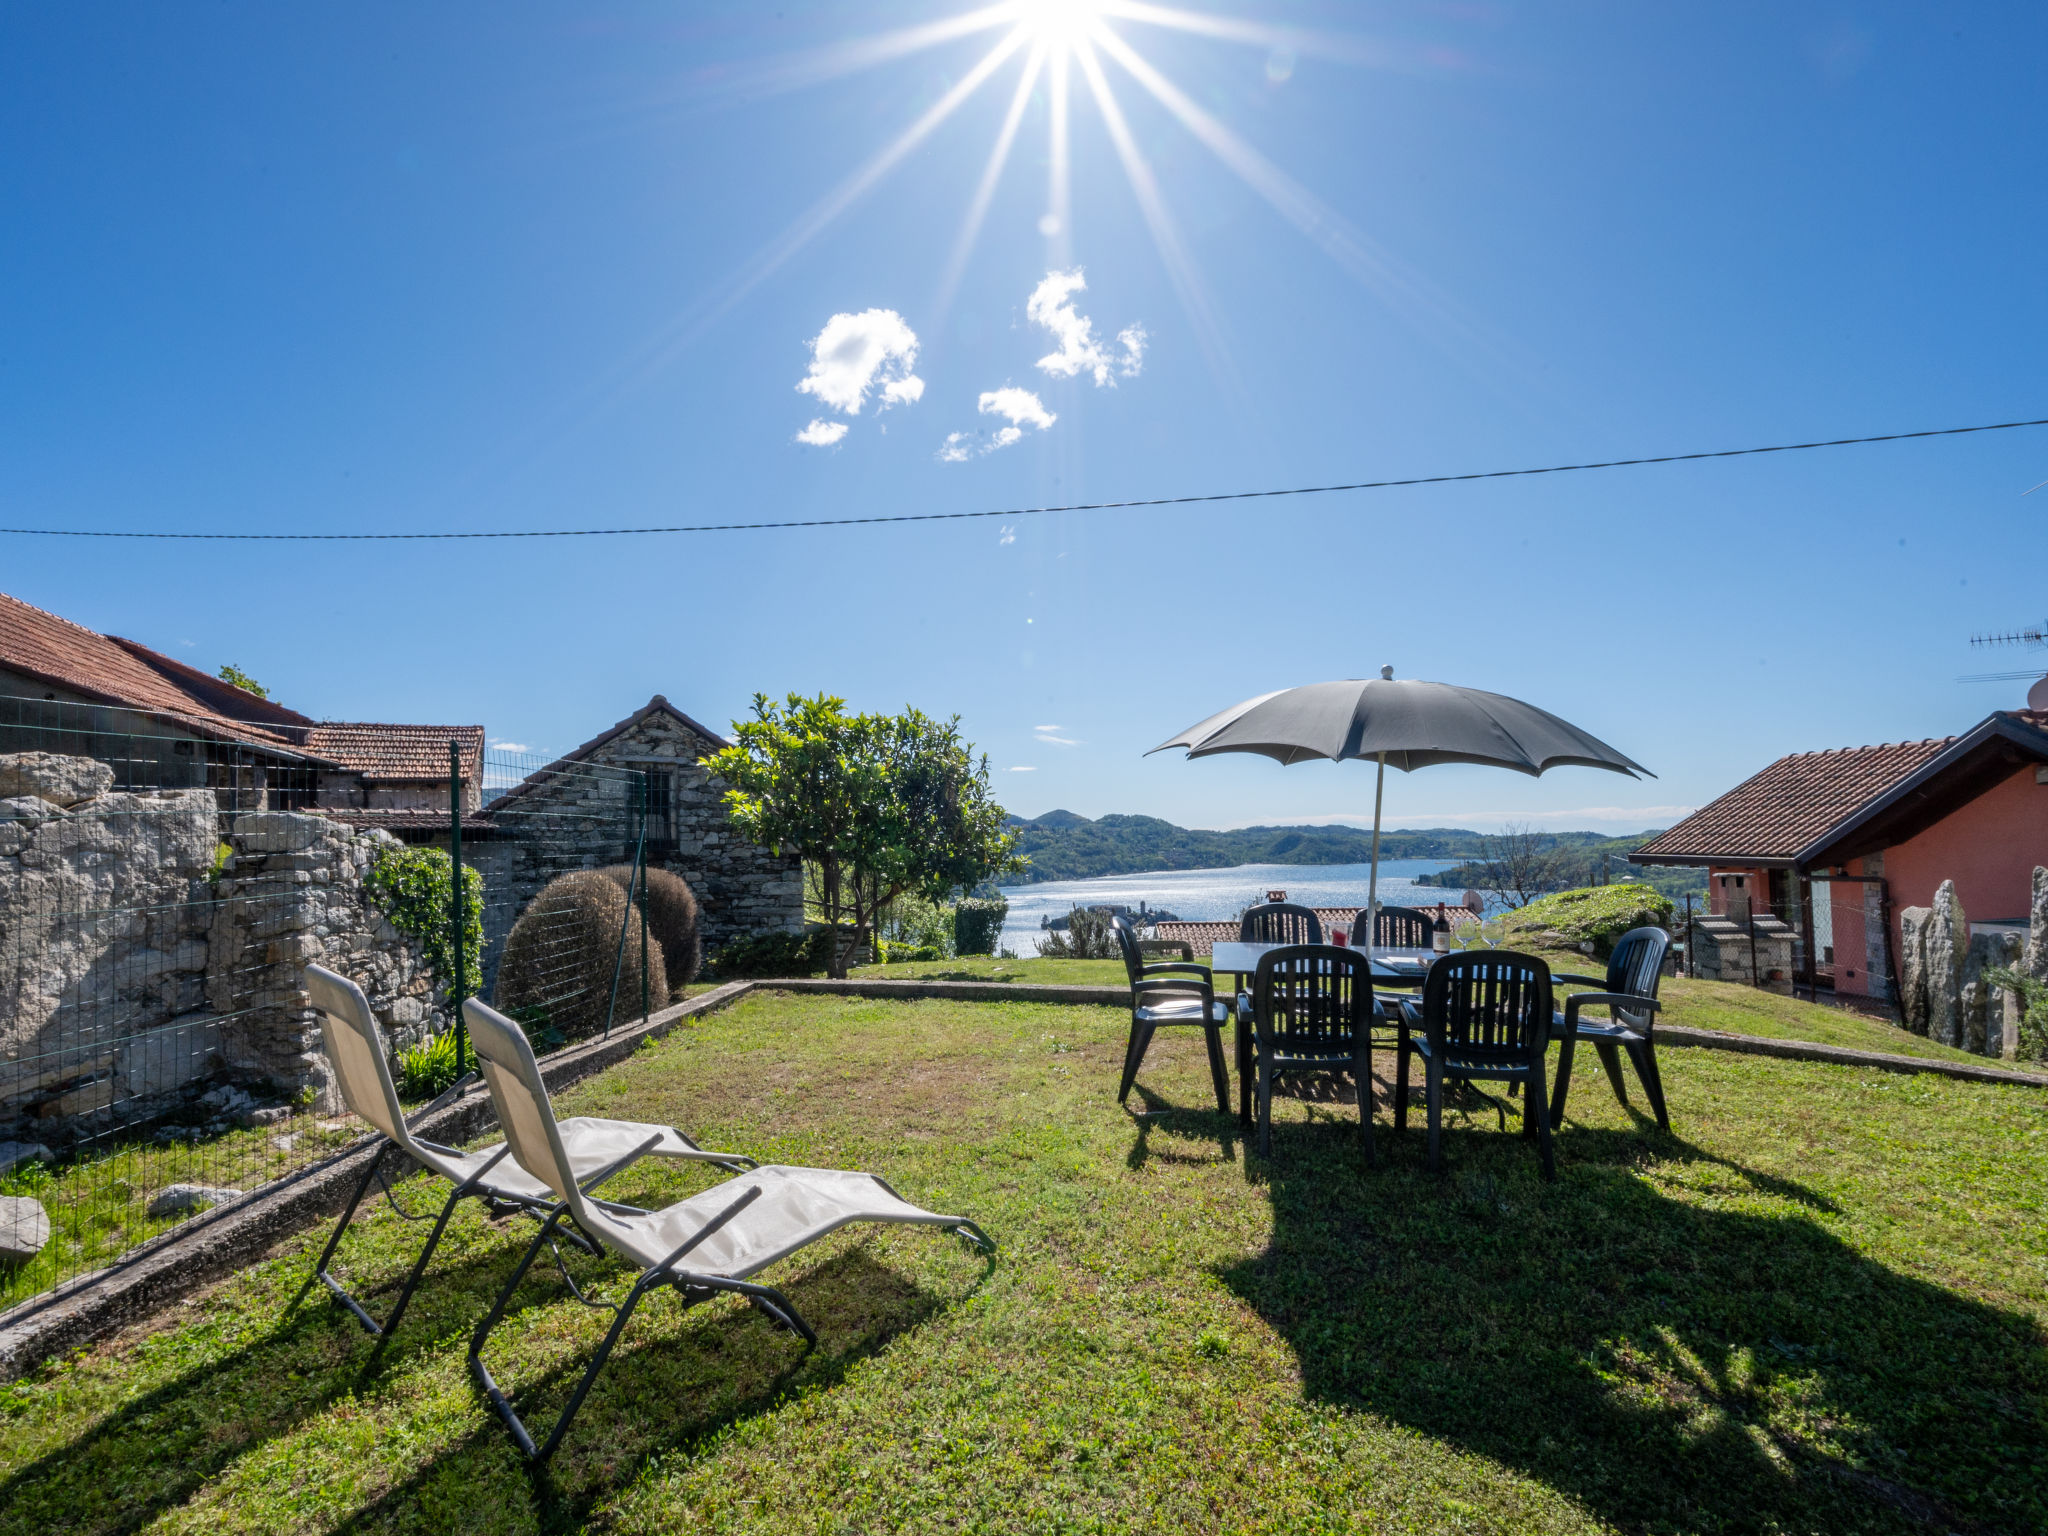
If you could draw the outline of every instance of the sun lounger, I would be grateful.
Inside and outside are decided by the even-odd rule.
[[[383,1037],[361,989],[350,979],[315,964],[306,968],[303,981],[321,1018],[327,1054],[347,1107],[382,1134],[383,1139],[342,1214],[313,1272],[292,1302],[295,1309],[318,1280],[373,1335],[383,1339],[396,1329],[456,1206],[463,1198],[480,1198],[496,1217],[518,1210],[544,1219],[559,1204],[555,1192],[512,1160],[504,1143],[469,1153],[420,1139],[407,1126],[390,1072]],[[374,1179],[380,1179],[385,1154],[394,1148],[448,1181],[453,1186],[390,1314],[382,1325],[331,1274],[328,1267],[343,1234]],[[574,1178],[590,1189],[644,1156],[707,1162],[736,1172],[756,1165],[753,1159],[736,1154],[707,1152],[675,1127],[579,1117],[560,1123],[560,1137]],[[393,1209],[410,1221],[427,1219],[399,1209],[393,1199]]]
[[[475,999],[463,1005],[480,1066],[514,1158],[561,1199],[471,1340],[471,1372],[526,1456],[544,1462],[557,1447],[639,1302],[651,1289],[672,1285],[689,1305],[723,1291],[744,1296],[773,1322],[815,1344],[816,1334],[783,1293],[745,1278],[852,1222],[934,1225],[952,1230],[979,1251],[993,1254],[993,1242],[966,1217],[933,1213],[907,1202],[874,1174],[773,1165],[755,1169],[656,1212],[593,1198],[578,1185],[560,1122],[555,1121],[531,1046],[516,1024]],[[482,1351],[526,1271],[565,1220],[641,1271],[624,1300],[616,1305],[590,1302],[562,1265],[562,1274],[579,1301],[613,1310],[615,1319],[544,1444],[539,1447],[482,1360]]]

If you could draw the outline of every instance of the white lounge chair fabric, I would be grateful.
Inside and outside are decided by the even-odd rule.
[[[397,1326],[455,1204],[463,1198],[480,1198],[496,1212],[509,1208],[544,1217],[560,1199],[554,1190],[518,1165],[503,1143],[467,1152],[418,1138],[407,1124],[389,1066],[384,1039],[362,989],[350,979],[319,965],[307,965],[302,980],[320,1017],[323,1038],[341,1096],[350,1109],[382,1134],[387,1143],[455,1186],[387,1322],[380,1325],[330,1274],[327,1266],[358,1204],[379,1172],[384,1149],[374,1156],[318,1263],[293,1305],[319,1280],[373,1335],[384,1336]],[[563,1151],[574,1179],[589,1185],[643,1157],[714,1163],[731,1171],[753,1166],[754,1160],[740,1155],[705,1151],[675,1127],[578,1116],[560,1124]]]
[[[514,1159],[562,1199],[472,1340],[469,1360],[479,1383],[528,1457],[543,1461],[553,1452],[640,1298],[657,1285],[671,1285],[692,1301],[721,1290],[744,1295],[774,1321],[816,1342],[813,1331],[779,1290],[750,1283],[747,1278],[849,1223],[864,1221],[937,1226],[951,1230],[986,1254],[995,1246],[968,1217],[935,1213],[906,1201],[875,1174],[772,1164],[758,1167],[656,1212],[598,1199],[576,1184],[562,1123],[555,1121],[532,1047],[516,1024],[474,998],[463,1005],[472,1043]],[[544,1447],[537,1449],[513,1406],[491,1378],[480,1353],[520,1280],[557,1223],[565,1218],[642,1271]]]

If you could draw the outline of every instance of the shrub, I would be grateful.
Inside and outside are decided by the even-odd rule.
[[[892,903],[877,926],[878,958],[882,941],[886,941],[888,951],[930,950],[931,954],[919,958],[943,959],[952,957],[954,919],[949,908],[915,896],[902,896]]]
[[[1008,914],[1008,904],[1005,898],[970,898],[962,898],[952,909],[955,952],[959,955],[986,955],[994,952]]]
[[[1644,884],[1628,883],[1563,891],[1540,898],[1504,917],[1506,947],[1529,943],[1537,934],[1554,933],[1573,946],[1591,943],[1595,956],[1604,959],[1621,936],[1635,927],[1648,926],[1670,927],[1674,908],[1672,900]]]
[[[666,869],[650,867],[642,872],[644,904],[650,936],[661,944],[668,983],[672,988],[694,979],[702,965],[699,906],[691,888],[681,877]],[[602,872],[626,891],[633,882],[633,866],[624,864],[609,867]],[[629,936],[629,944],[637,943],[637,935]]]
[[[1049,932],[1039,943],[1038,953],[1043,958],[1097,959],[1116,958],[1120,952],[1108,913],[1078,906],[1069,913],[1067,930]]]
[[[756,977],[787,978],[813,975],[829,967],[832,930],[820,927],[801,933],[766,933],[744,936],[729,942],[710,957],[708,973],[722,980]]]
[[[612,1005],[614,971],[616,963],[618,1018],[635,1015],[641,998],[641,947],[635,934],[620,953],[619,937],[629,907],[623,888],[602,871],[574,871],[551,882],[526,907],[508,935],[499,965],[495,993],[496,1006],[525,1026],[537,1045],[552,1045],[602,1030]],[[667,1003],[668,983],[660,942],[650,934],[647,950],[648,995],[653,1008]]]
[[[878,962],[883,964],[932,961],[952,958],[939,946],[899,940],[895,941],[883,940],[878,942]]]
[[[457,1034],[452,1028],[437,1034],[429,1034],[415,1047],[400,1051],[397,1056],[397,1087],[402,1098],[409,1100],[431,1099],[453,1085],[457,1076]]]
[[[364,879],[364,888],[393,927],[418,943],[426,963],[445,992],[454,982],[450,916],[453,865],[448,852],[436,848],[402,846],[381,851]],[[465,940],[464,977],[472,987],[480,983],[484,900],[482,874],[464,865]]]

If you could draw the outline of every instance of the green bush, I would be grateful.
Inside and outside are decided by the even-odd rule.
[[[899,896],[883,914],[876,927],[878,957],[884,941],[891,951],[917,949],[934,951],[928,958],[938,959],[949,958],[953,955],[954,921],[950,908],[913,895]]]
[[[453,947],[451,929],[452,862],[447,852],[436,848],[403,846],[382,851],[365,878],[364,888],[394,927],[418,943],[426,962],[445,993],[454,984]],[[465,941],[463,974],[469,987],[480,985],[484,899],[482,874],[464,866]]]
[[[1047,958],[1104,959],[1116,958],[1120,953],[1109,913],[1078,907],[1069,912],[1067,929],[1050,931],[1039,942],[1038,955]]]
[[[1672,900],[1644,884],[1626,883],[1563,891],[1541,898],[1503,917],[1507,948],[1529,943],[1539,934],[1554,933],[1574,947],[1590,943],[1595,956],[1604,959],[1621,936],[1635,927],[1650,926],[1670,928],[1674,907]]]
[[[954,948],[957,955],[985,955],[994,953],[1007,917],[1008,905],[1006,898],[969,898],[959,900],[952,909]]]
[[[943,949],[935,945],[901,941],[882,940],[877,943],[877,958],[879,963],[886,964],[941,960],[951,958]]]
[[[826,928],[815,928],[801,934],[767,933],[744,936],[729,942],[710,957],[706,970],[719,981],[755,977],[783,978],[813,975],[828,968],[832,931]]]
[[[452,1029],[436,1034],[429,1034],[416,1047],[400,1051],[397,1056],[397,1087],[402,1098],[409,1101],[431,1099],[453,1085],[457,1076],[457,1033]]]

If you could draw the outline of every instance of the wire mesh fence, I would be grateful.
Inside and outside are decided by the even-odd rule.
[[[338,1100],[299,976],[316,959],[362,984],[397,1051],[418,1049],[457,1027],[456,997],[473,992],[509,1003],[544,1045],[599,1032],[668,1000],[640,872],[647,798],[644,774],[630,769],[493,755],[454,776],[442,810],[322,804],[322,766],[271,731],[241,742],[219,724],[33,699],[0,698],[0,1311],[44,1299],[97,1270],[138,1256],[183,1222],[208,1219],[269,1184],[345,1149],[365,1132]],[[460,847],[464,884],[482,882],[481,924],[448,892],[402,911],[377,872],[411,854]],[[505,959],[524,944],[526,992],[507,997]]]

